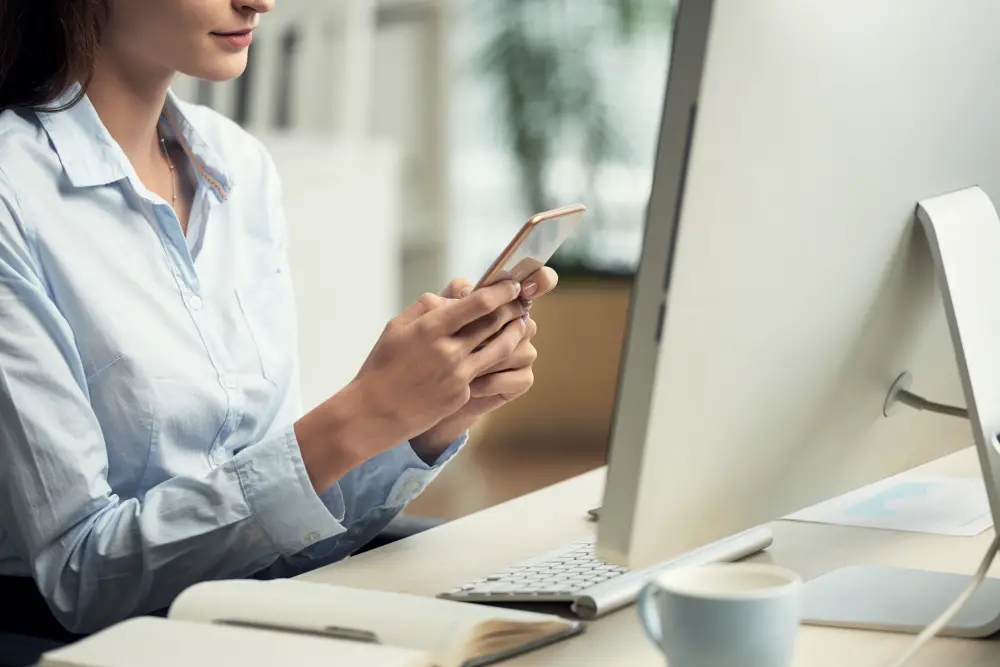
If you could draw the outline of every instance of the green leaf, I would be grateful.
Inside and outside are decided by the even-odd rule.
[[[480,51],[471,58],[471,75],[490,79],[497,94],[494,122],[515,157],[523,198],[531,210],[542,211],[554,205],[546,188],[546,173],[556,152],[569,137],[579,137],[578,160],[585,166],[591,226],[600,226],[604,208],[593,192],[597,170],[611,159],[627,157],[628,149],[608,101],[602,99],[591,44],[606,37],[630,41],[643,29],[662,29],[665,40],[673,24],[675,0],[472,0],[468,2],[469,19],[486,29],[486,39]],[[586,245],[583,238],[561,250],[560,261],[572,263],[574,255],[583,262]]]

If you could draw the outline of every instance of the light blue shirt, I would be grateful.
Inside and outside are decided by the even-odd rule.
[[[32,575],[57,618],[72,631],[89,632],[132,615],[163,608],[188,585],[208,579],[287,575],[344,557],[366,543],[421,491],[465,440],[456,442],[430,467],[405,442],[365,463],[318,496],[309,482],[292,426],[300,414],[295,321],[279,182],[272,161],[260,143],[234,123],[208,109],[180,102],[170,95],[161,125],[186,149],[198,183],[186,236],[170,204],[146,189],[86,98],[67,111],[44,113],[9,110],[0,114],[0,574]],[[334,204],[307,224],[337,224]]]

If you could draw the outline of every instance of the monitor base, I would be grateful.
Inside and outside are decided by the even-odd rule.
[[[859,566],[837,569],[805,584],[803,624],[917,634],[933,621],[954,601],[971,580],[972,576],[883,566]],[[1000,579],[986,578],[953,620],[939,634],[943,636],[970,638],[986,638],[1000,631],[1000,619],[997,614],[1000,604]]]
[[[968,408],[960,408],[927,401],[909,391],[910,375],[904,372],[895,381],[886,398],[882,412],[888,417],[899,404],[970,419],[995,524],[1000,522],[1000,438],[995,428],[1000,421],[997,398],[1000,394],[1000,355],[994,342],[995,323],[1000,321],[1000,298],[995,288],[997,252],[1000,247],[1000,220],[990,198],[976,186],[919,201],[916,215],[925,233],[935,265]],[[804,624],[918,634],[955,601],[971,581],[972,576],[892,567],[858,566],[837,569],[805,584]],[[1000,632],[1000,580],[986,578],[950,622],[938,634],[955,637],[984,638]]]

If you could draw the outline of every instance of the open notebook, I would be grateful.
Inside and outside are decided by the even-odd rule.
[[[40,667],[156,667],[179,664],[192,667],[239,663],[241,667],[303,663],[315,659],[337,665],[393,667],[474,667],[491,664],[580,633],[585,628],[581,622],[548,615],[423,597],[288,580],[234,580],[200,583],[189,588],[176,599],[165,619],[146,617],[126,621],[68,646],[45,654]]]

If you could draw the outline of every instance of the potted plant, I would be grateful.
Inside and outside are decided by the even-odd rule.
[[[487,36],[472,65],[472,74],[493,80],[496,102],[493,123],[499,128],[515,162],[521,194],[529,211],[544,211],[566,202],[565,196],[556,197],[553,173],[557,161],[577,166],[576,197],[588,205],[586,222],[549,263],[565,278],[630,278],[635,264],[606,262],[601,236],[618,222],[621,214],[603,200],[597,176],[608,164],[635,162],[635,151],[619,128],[629,120],[619,116],[607,96],[607,86],[601,84],[600,60],[602,51],[593,47],[613,41],[623,45],[652,30],[666,43],[676,11],[672,0],[480,0],[473,7],[477,24],[486,27]],[[652,150],[643,145],[645,167],[651,172]],[[649,84],[661,88],[661,79]]]
[[[505,456],[513,448],[542,455],[571,448],[581,461],[603,462],[612,412],[621,344],[625,327],[634,262],[609,262],[604,244],[610,230],[621,224],[615,203],[604,201],[598,181],[602,170],[610,165],[637,162],[651,175],[654,149],[650,144],[640,147],[647,158],[637,160],[621,129],[628,119],[619,117],[601,79],[602,59],[618,45],[655,31],[656,44],[668,45],[675,4],[670,0],[479,0],[474,6],[476,26],[486,26],[487,35],[471,65],[473,75],[490,79],[495,93],[493,124],[499,127],[516,166],[520,192],[528,211],[543,211],[568,202],[567,198],[584,202],[589,209],[583,225],[549,263],[560,273],[560,288],[537,304],[532,314],[540,326],[536,344],[542,354],[536,364],[535,383],[528,400],[512,403],[485,424],[477,437],[484,449]],[[569,194],[552,175],[560,163],[576,165],[575,194]],[[648,189],[640,206],[633,208],[630,232],[641,240],[641,218]],[[663,77],[641,82],[652,90],[663,91]],[[646,127],[647,143],[655,143],[656,127]],[[645,117],[659,119],[659,107]]]

